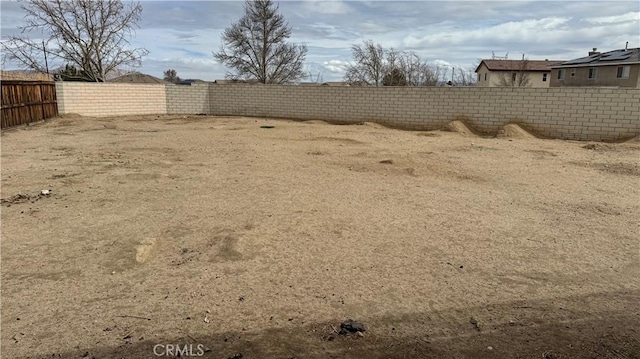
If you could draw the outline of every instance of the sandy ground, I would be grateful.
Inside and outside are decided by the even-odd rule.
[[[2,144],[1,341],[3,358],[152,358],[167,353],[166,345],[191,345],[191,354],[214,358],[311,358],[640,358],[640,143],[600,144],[528,138],[510,127],[498,138],[477,138],[471,133],[398,131],[371,124],[340,126],[317,121],[303,122],[241,118],[141,116],[103,119],[76,117],[55,119],[47,123],[2,133]],[[335,334],[344,319],[360,320],[367,328],[363,336]],[[51,189],[51,195],[38,195],[42,189]]]

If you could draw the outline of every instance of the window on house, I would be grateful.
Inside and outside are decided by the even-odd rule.
[[[484,76],[484,81],[487,81],[487,73],[485,73]]]
[[[516,80],[516,73],[512,73],[512,81],[515,82]]]
[[[617,67],[617,76],[615,76],[619,79],[627,79],[629,78],[630,66],[621,66]]]
[[[597,78],[597,68],[589,68],[588,79],[592,79],[592,80]]]
[[[564,80],[565,78],[565,69],[560,69],[559,68],[558,73],[557,79],[560,80]]]
[[[543,73],[542,81],[545,82],[547,81],[547,73]]]
[[[477,81],[480,81],[481,79],[481,75],[479,72],[477,75]]]
[[[576,71],[575,69],[571,69],[571,77],[575,77]]]

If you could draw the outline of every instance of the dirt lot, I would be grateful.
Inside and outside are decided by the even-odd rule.
[[[191,346],[191,354],[212,358],[324,358],[640,358],[640,143],[598,144],[527,138],[510,128],[502,138],[481,138],[462,132],[406,132],[369,124],[342,126],[315,121],[305,122],[240,118],[141,116],[105,119],[70,117],[2,134],[2,322],[1,341],[3,358],[152,358],[167,353],[167,344]],[[341,321],[357,319],[367,327],[363,335],[337,335]]]

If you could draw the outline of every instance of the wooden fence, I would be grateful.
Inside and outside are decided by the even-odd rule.
[[[58,113],[55,84],[54,82],[16,81],[0,81],[1,101],[1,129],[26,124],[57,116]]]

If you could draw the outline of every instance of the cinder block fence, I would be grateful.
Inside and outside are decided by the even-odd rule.
[[[156,84],[97,83],[75,82],[56,82],[56,92],[58,103],[58,110],[60,114],[74,113],[86,116],[107,116],[153,114],[167,114],[166,89],[165,85]]]
[[[439,129],[452,120],[462,119],[477,130],[490,135],[496,134],[504,124],[517,123],[537,134],[553,138],[583,140],[620,140],[640,135],[640,89],[585,88],[493,88],[471,87],[341,87],[315,86],[224,84],[160,85],[57,82],[56,86],[59,112],[93,116],[103,116],[149,114],[197,114],[286,118],[304,120],[317,119],[340,122],[353,122],[372,121],[404,129],[425,130]]]

